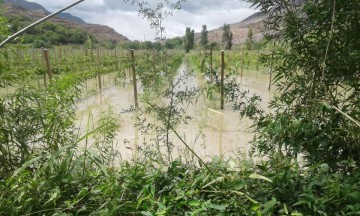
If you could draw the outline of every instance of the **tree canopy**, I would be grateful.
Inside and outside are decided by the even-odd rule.
[[[224,49],[229,50],[231,50],[232,46],[233,33],[231,32],[230,25],[228,24],[224,24],[223,28],[222,41],[224,48]]]
[[[187,27],[186,30],[184,40],[184,45],[186,52],[189,52],[192,48],[193,50],[194,44],[194,36],[195,34],[193,29],[192,31],[190,27]]]
[[[207,47],[209,41],[208,40],[208,33],[207,26],[205,25],[203,25],[202,28],[200,41],[200,45],[204,48],[206,48],[206,45]]]
[[[271,103],[272,114],[259,117],[257,126],[260,135],[254,142],[260,152],[268,154],[272,152],[282,152],[289,157],[296,158],[300,155],[306,161],[306,165],[327,163],[333,172],[353,173],[360,171],[360,122],[360,42],[359,38],[360,32],[360,5],[358,0],[306,1],[290,1],[250,0],[256,6],[269,15],[266,25],[268,37],[275,40],[276,47],[271,54],[265,57],[268,64],[273,66],[276,76],[274,81],[279,93]]]

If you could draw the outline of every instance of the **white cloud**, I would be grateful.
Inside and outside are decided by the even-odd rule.
[[[189,0],[182,4],[182,10],[175,11],[173,16],[168,18],[163,22],[166,29],[166,37],[169,38],[177,36],[183,36],[187,26],[189,26],[197,31],[201,30],[202,25],[206,24],[209,30],[215,28],[221,27],[225,23],[229,24],[241,21],[255,12],[255,9],[249,9],[249,4],[239,0]],[[132,40],[144,40],[144,35],[146,40],[152,40],[156,37],[155,30],[149,27],[149,22],[138,17],[137,7],[128,3],[124,3],[124,0],[88,0],[81,3],[68,11],[74,15],[79,17],[90,23],[102,24],[110,26],[120,33]],[[75,0],[59,0],[55,1],[43,0],[28,0],[40,4],[51,11],[55,11]],[[152,0],[151,3],[157,2],[160,0]]]

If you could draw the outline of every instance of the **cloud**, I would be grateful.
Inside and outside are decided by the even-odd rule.
[[[185,29],[188,25],[196,31],[201,31],[201,26],[205,24],[210,29],[221,27],[225,23],[233,23],[238,22],[246,18],[257,11],[253,9],[249,9],[250,5],[240,0],[189,0],[181,5],[181,10],[176,10],[172,16],[165,19],[163,23],[166,29],[165,37],[169,38],[184,35]],[[130,0],[86,0],[68,11],[74,15],[79,17],[90,23],[102,24],[110,26],[120,33],[132,40],[154,40],[156,36],[155,30],[150,28],[148,21],[138,16],[138,7],[129,3]],[[27,0],[29,1],[36,2],[42,5],[50,11],[55,11],[75,1],[73,0],[59,0],[55,1],[43,0]],[[150,6],[154,6],[162,0],[149,0]]]
[[[193,13],[205,13],[210,10],[219,10],[237,8],[246,8],[250,7],[250,4],[240,0],[194,0],[192,1],[187,1],[182,5],[182,9]]]

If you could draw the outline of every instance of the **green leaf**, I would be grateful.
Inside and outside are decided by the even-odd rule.
[[[57,188],[51,195],[50,199],[46,202],[45,201],[44,206],[48,203],[58,198],[58,196],[60,193],[59,189]]]
[[[225,177],[218,177],[216,178],[201,188],[203,188],[203,189],[212,185],[213,184],[224,181]]]
[[[307,200],[300,200],[298,201],[294,204],[292,205],[295,206],[305,204],[309,203],[308,202]]]
[[[255,204],[258,204],[259,202],[246,195],[245,195],[248,200]]]
[[[277,200],[275,198],[271,198],[273,199],[264,204],[263,205],[264,209],[261,211],[264,215],[266,213],[277,204]]]
[[[289,214],[288,211],[286,204],[284,204],[284,211],[287,216]]]
[[[107,171],[107,169],[102,163],[100,159],[95,152],[90,149],[86,149],[87,153],[88,152],[95,163],[100,169],[103,173],[105,175],[108,177],[109,175]]]
[[[220,205],[209,203],[205,205],[207,206],[206,207],[217,210],[221,211],[225,211],[228,206],[229,206],[228,204]]]
[[[13,178],[17,176],[18,174],[22,172],[31,165],[35,162],[39,160],[45,156],[39,156],[34,158],[33,158],[30,160],[24,163],[20,168],[15,171],[11,178]]]
[[[145,216],[153,216],[153,214],[147,211],[145,212],[146,211],[142,211],[141,214]]]
[[[294,212],[293,213],[292,211],[291,216],[302,216],[304,215],[296,211]]]
[[[166,205],[164,203],[160,202],[156,202],[160,210],[161,209],[166,209]]]
[[[246,195],[242,192],[238,191],[231,191],[231,192],[236,194],[240,196]]]
[[[258,174],[254,173],[255,174],[252,174],[248,177],[251,179],[255,179],[269,181],[267,182],[273,183],[273,181],[268,178]]]
[[[197,200],[193,200],[189,202],[189,205],[194,207],[202,205],[201,204],[201,202]]]

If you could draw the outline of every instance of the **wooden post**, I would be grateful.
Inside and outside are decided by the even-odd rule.
[[[35,53],[34,55],[35,51],[33,47],[31,50],[32,61],[34,64],[35,60]]]
[[[242,50],[241,65],[241,75],[240,73],[241,83],[242,81],[243,76],[244,64],[244,55],[245,57],[244,53],[244,49]]]
[[[130,52],[131,62],[131,67],[133,78],[134,95],[135,105],[136,110],[138,107],[138,102],[137,85],[136,75],[135,64],[135,60],[134,51],[132,48]]]
[[[157,58],[156,53],[156,52],[157,51],[153,50],[153,69],[154,71],[152,72],[156,73],[156,66],[155,61],[156,63],[156,56]]]
[[[271,89],[272,79],[272,64],[271,62],[269,69],[269,80],[268,91],[272,90]]]
[[[60,47],[59,52],[60,65],[61,63],[62,65],[62,49]]]
[[[210,48],[210,78],[212,84],[213,82],[213,78],[214,80],[213,75],[214,75],[213,72],[213,50],[214,49]]]
[[[45,90],[47,87],[47,75],[46,74],[48,73],[44,72],[43,77]],[[44,58],[45,58],[45,57],[44,56]]]
[[[97,49],[97,60],[98,76],[98,80],[99,90],[101,94],[102,92],[102,83],[100,71],[100,58],[99,49]]]
[[[221,53],[221,109],[224,109],[224,71],[225,67],[224,56],[224,50],[222,50]]]
[[[53,77],[50,64],[49,56],[48,51],[47,49],[43,49],[45,61],[47,69],[47,73],[49,77],[49,79],[50,81]]]
[[[56,48],[54,48],[53,51],[54,61],[52,62],[56,65],[58,61],[56,52]]]

